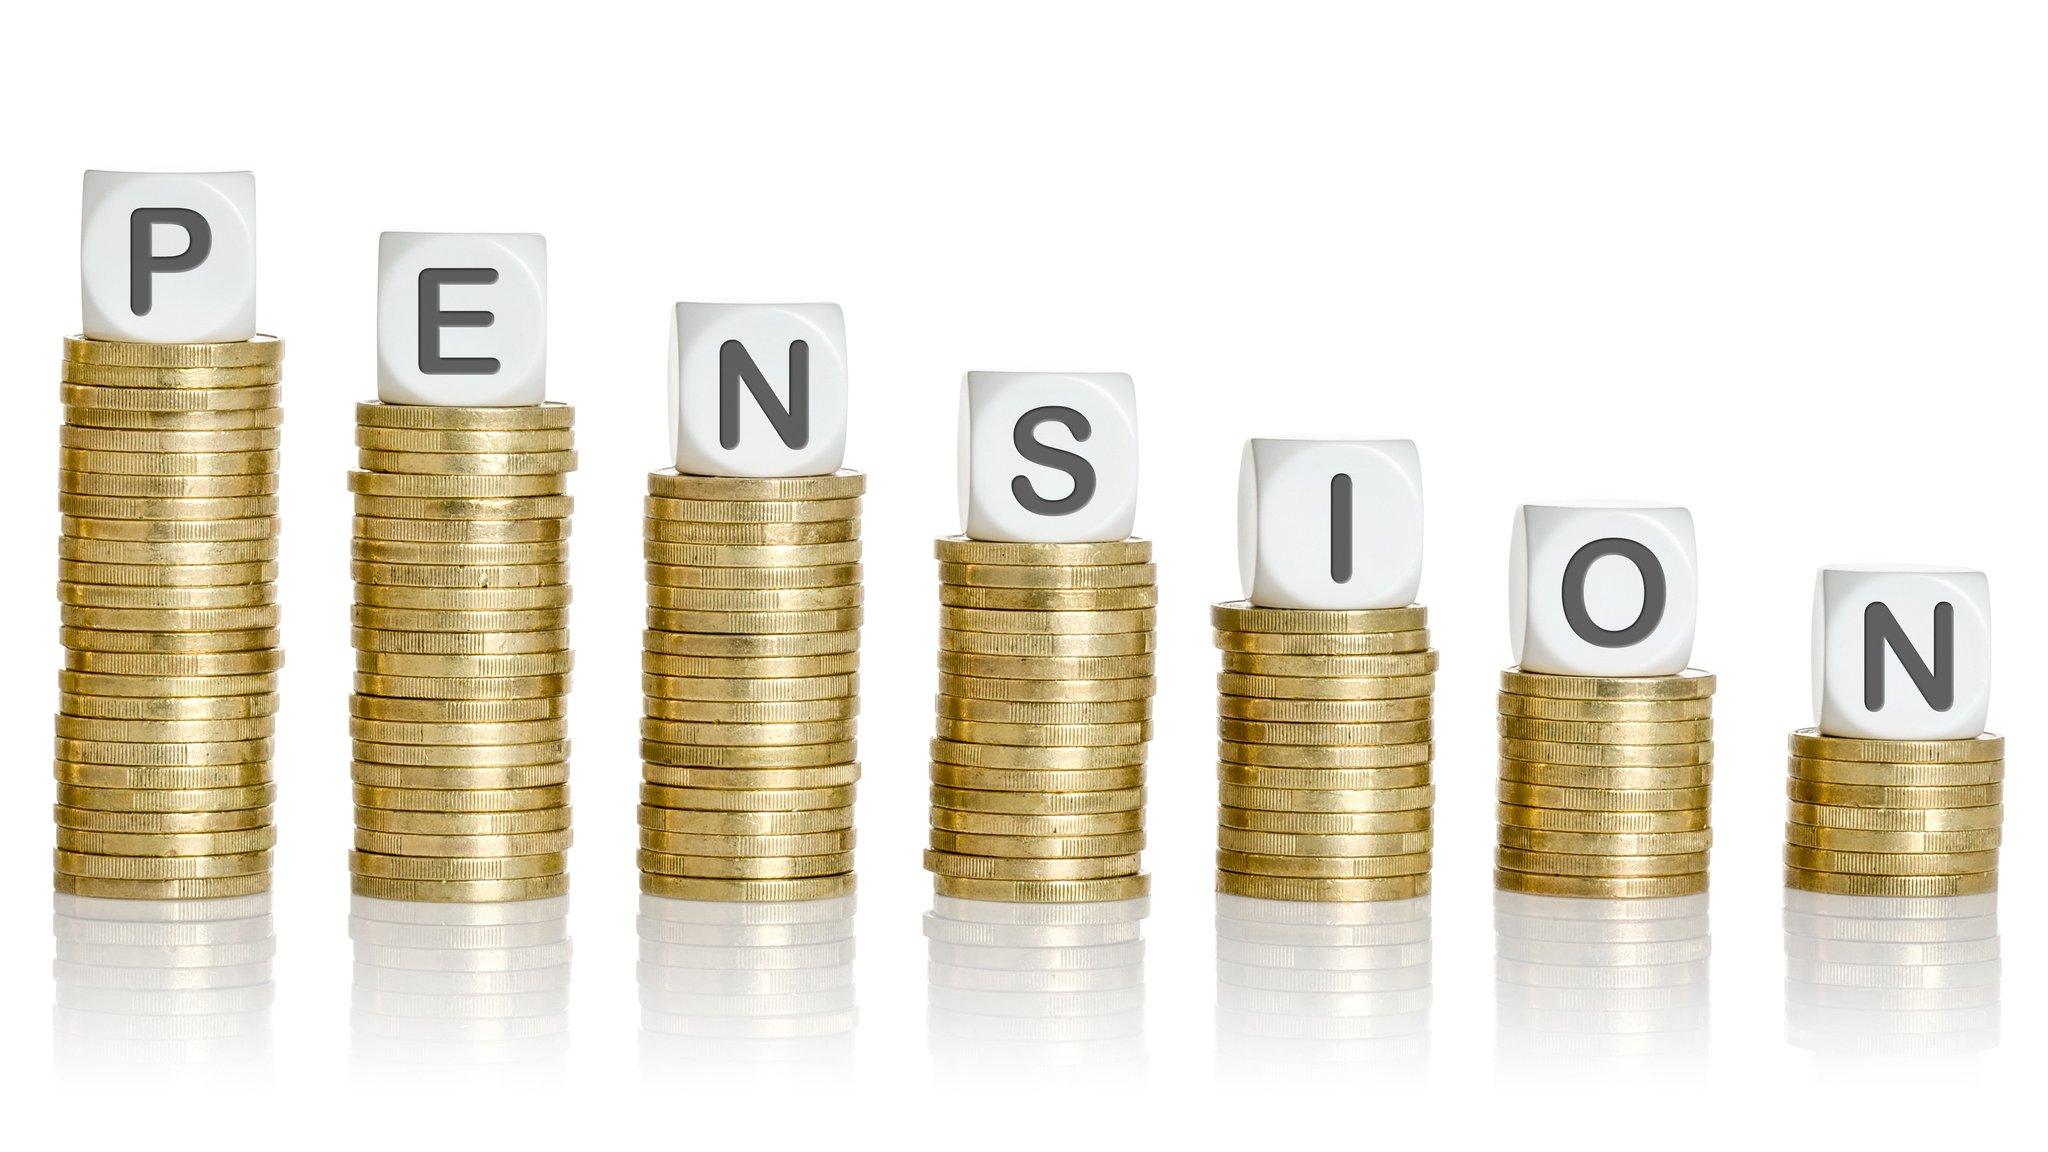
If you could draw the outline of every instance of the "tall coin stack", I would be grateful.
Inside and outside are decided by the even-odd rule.
[[[245,342],[159,344],[67,338],[62,373],[65,420],[60,439],[60,639],[66,651],[55,737],[55,887],[75,896],[155,899],[247,896],[269,889],[273,828],[272,736],[281,653],[275,595],[281,342],[260,336]]]
[[[1219,766],[1218,892],[1240,896],[1281,900],[1356,901],[1408,899],[1429,893],[1432,837],[1432,693],[1438,654],[1429,648],[1425,607],[1337,610],[1257,607],[1239,600],[1212,606],[1211,619],[1224,667],[1218,679]]]
[[[866,475],[848,470],[820,476],[736,477],[689,475],[666,470],[650,474],[644,525],[648,606],[643,656],[642,789],[639,865],[646,894],[693,900],[812,900],[844,895],[854,890],[857,676],[862,608],[860,506]]]
[[[1716,678],[1698,671],[1655,677],[1568,676],[1509,671],[1503,672],[1499,702],[1500,754],[1496,888],[1533,895],[1604,898],[1675,897],[1706,891],[1711,838],[1710,801],[1713,750],[1711,704]]]
[[[1990,733],[1969,739],[1893,740],[1829,737],[1809,728],[1791,734],[1784,881],[1792,889],[1846,896],[1885,897],[1957,897],[1995,892],[2003,813],[2004,739]]]
[[[570,680],[567,473],[575,466],[572,408],[558,404],[511,407],[456,407],[363,403],[356,408],[360,469],[349,476],[356,512],[351,556],[357,596],[352,618],[357,670],[351,712],[356,833],[350,865],[356,895],[395,900],[473,902],[545,898],[566,892],[570,822],[565,702]]]
[[[936,734],[931,744],[931,845],[923,858],[941,896],[1013,902],[1093,902],[1131,899],[1149,893],[1149,877],[1140,872],[1146,752],[1151,730],[1157,592],[1149,540],[1064,543],[995,542],[948,536],[938,540],[941,616]]]

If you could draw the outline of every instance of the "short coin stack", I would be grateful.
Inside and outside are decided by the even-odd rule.
[[[648,607],[644,639],[640,866],[645,894],[692,900],[809,900],[843,896],[854,889],[857,677],[863,600],[859,514],[866,476],[858,472],[792,477],[712,477],[663,471],[650,474],[644,526]]]
[[[1432,694],[1438,654],[1428,648],[1427,611],[1420,605],[1388,609],[1332,610],[1257,607],[1241,601],[1213,605],[1211,619],[1223,666],[1218,682],[1219,765],[1218,892],[1248,897],[1308,901],[1369,901],[1413,898],[1429,893],[1432,838]]]
[[[570,822],[565,702],[570,680],[567,474],[574,466],[573,409],[562,405],[486,408],[364,403],[356,409],[360,469],[348,478],[356,509],[353,539],[355,686],[351,707],[357,833],[350,862],[355,894],[383,899],[452,902],[536,899],[566,892]]]
[[[1503,673],[1499,704],[1500,754],[1496,888],[1534,895],[1601,898],[1674,897],[1706,891],[1711,837],[1712,675],[1693,671],[1659,677],[1604,677],[1537,674],[1511,669]]]
[[[1827,737],[1809,729],[1791,734],[1784,883],[1794,889],[1837,895],[1879,897],[1958,897],[1995,891],[2003,812],[2004,739],[1994,735],[1945,740],[1886,740]]]
[[[939,539],[941,618],[936,734],[931,744],[931,833],[925,864],[943,897],[1020,902],[1087,902],[1130,899],[1149,893],[1149,877],[1141,873],[1145,762],[1151,729],[1157,589],[1148,540],[1069,543],[991,542],[951,537]]]
[[[272,844],[272,738],[280,649],[275,595],[282,344],[265,336],[247,342],[157,345],[73,338],[65,341],[60,469],[60,639],[65,649],[55,739],[55,888],[77,896],[155,899],[247,896],[269,889]]]

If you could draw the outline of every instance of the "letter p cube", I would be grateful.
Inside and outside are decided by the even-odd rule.
[[[239,342],[256,335],[255,181],[249,172],[191,173],[149,173],[90,171],[84,177],[81,240],[81,276],[84,334],[91,339],[148,343]]]

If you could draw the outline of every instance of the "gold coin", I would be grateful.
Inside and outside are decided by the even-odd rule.
[[[1631,701],[1555,699],[1501,693],[1498,698],[1498,711],[1503,716],[1586,724],[1629,723],[1661,723],[1708,720],[1712,714],[1712,698]]]
[[[199,676],[177,677],[148,677],[93,674],[63,671],[59,673],[59,690],[65,694],[130,698],[181,698],[272,694],[277,690],[277,677],[274,673],[246,676],[218,677]]]
[[[843,677],[857,674],[858,654],[849,652],[811,656],[766,658],[662,657],[662,666],[672,669],[676,675],[642,674],[643,693],[662,698],[681,698],[692,685],[701,680],[730,680],[754,683],[777,680],[815,681],[822,677]]]
[[[400,811],[448,813],[518,812],[561,808],[568,803],[568,787],[562,784],[520,787],[480,788],[387,787],[357,783],[352,786],[353,802],[360,807]]]
[[[934,555],[940,562],[989,565],[1078,566],[1151,563],[1151,541],[1137,538],[1116,541],[1056,543],[983,541],[954,536],[935,540]]]
[[[59,804],[52,807],[57,827],[101,833],[172,835],[242,831],[262,828],[272,823],[274,810],[267,806],[224,811],[146,812],[93,810]]]
[[[1153,707],[1149,699],[1102,702],[1028,702],[968,699],[941,694],[935,700],[935,714],[944,718],[1012,724],[1069,725],[1129,724],[1150,719]]]
[[[560,896],[568,891],[569,881],[566,872],[555,875],[507,880],[456,881],[417,880],[396,880],[352,874],[350,882],[352,894],[372,898],[413,902],[478,903],[537,900]]]
[[[57,892],[81,897],[147,900],[185,900],[218,899],[252,895],[270,890],[271,872],[263,871],[241,876],[161,880],[137,880],[79,877],[59,873],[54,876],[54,887]]]
[[[459,454],[524,454],[564,452],[574,448],[574,432],[568,427],[498,430],[469,430],[388,428],[359,425],[355,432],[355,444],[361,449],[389,453]]]
[[[1337,769],[1325,768],[1301,769],[1240,765],[1225,762],[1218,765],[1217,779],[1220,783],[1267,789],[1367,789],[1419,787],[1431,783],[1431,769],[1429,764],[1389,768]]]
[[[1234,632],[1281,634],[1358,634],[1408,631],[1426,628],[1428,610],[1420,605],[1383,609],[1338,610],[1256,607],[1243,600],[1212,605],[1209,616],[1213,629]]]
[[[675,787],[744,790],[779,789],[807,789],[853,785],[860,777],[860,764],[850,763],[798,768],[736,769],[680,767],[652,764],[643,765],[643,778],[646,783]]]
[[[642,739],[639,749],[644,762],[661,766],[727,769],[750,769],[824,767],[853,761],[856,743],[850,739],[823,743],[776,745],[734,745],[674,744]]]
[[[939,572],[941,584],[988,589],[1057,589],[1070,590],[1127,588],[1153,585],[1156,579],[1156,566],[1150,563],[1086,566],[985,565],[981,564],[940,563]]]
[[[861,512],[860,498],[793,500],[704,500],[650,495],[644,498],[643,511],[647,520],[670,523],[790,524],[857,520]]]
[[[1371,834],[1309,834],[1254,831],[1224,826],[1218,828],[1218,847],[1227,851],[1265,856],[1317,858],[1398,857],[1427,853],[1432,847],[1433,835],[1429,830]],[[1263,869],[1234,868],[1230,869],[1268,875],[1277,874]],[[1396,870],[1392,875],[1411,874]]]
[[[1102,790],[1072,791],[1056,788],[1041,790],[1018,790],[947,785],[938,781],[940,765],[934,767],[934,782],[930,790],[931,815],[934,826],[955,827],[941,822],[942,812],[951,820],[1019,819],[1129,821],[1129,828],[1107,828],[1103,830],[1132,830],[1142,826],[1145,792],[1141,786],[1112,786]],[[977,770],[946,769],[945,774],[953,779],[975,779]],[[958,830],[985,830],[958,826]],[[1127,773],[1119,779],[1133,779]]]
[[[1029,859],[970,856],[928,849],[922,854],[926,870],[944,876],[969,879],[1027,881],[1095,880],[1136,874],[1140,865],[1137,853],[1062,859]]]
[[[279,503],[275,494],[223,497],[138,497],[83,495],[64,493],[59,496],[60,514],[85,518],[124,520],[217,520],[271,517],[277,514]]]
[[[1710,812],[1705,808],[1632,812],[1556,809],[1502,803],[1496,805],[1496,816],[1500,825],[1552,832],[1608,836],[1641,835],[1663,835],[1707,830],[1710,826]]]
[[[275,472],[217,476],[137,475],[59,470],[59,493],[82,496],[136,499],[253,498],[273,495],[278,492],[280,479]]]
[[[57,848],[62,851],[106,856],[179,857],[241,855],[270,849],[276,843],[276,828],[266,827],[243,830],[176,834],[99,832],[58,827],[56,839]]]
[[[567,733],[566,720],[558,718],[492,723],[409,723],[352,717],[348,726],[352,739],[402,744],[445,745],[488,745],[521,744],[565,740]]]
[[[356,606],[367,608],[389,608],[419,611],[485,612],[523,612],[566,607],[572,600],[572,590],[565,584],[544,584],[532,587],[456,587],[377,585],[358,583],[355,590]]]
[[[1923,898],[1977,895],[1997,890],[1996,870],[1964,875],[1932,876],[1894,876],[1830,873],[1788,866],[1784,871],[1784,883],[1788,888],[1836,895],[1889,898]]]
[[[1121,747],[1143,743],[1152,737],[1152,722],[1053,725],[1049,724],[1003,723],[956,720],[940,717],[935,719],[935,732],[938,739],[964,743],[1004,745],[1027,747]]]
[[[1792,822],[1826,828],[1878,831],[1937,832],[2001,828],[2004,813],[2002,804],[1960,808],[1883,808],[1845,807],[1796,802],[1788,803],[1788,819]]]
[[[640,791],[641,803],[648,806],[712,812],[784,812],[843,808],[853,803],[856,789],[853,785],[820,788],[755,790],[682,788],[642,783]]]
[[[779,702],[676,701],[646,697],[643,706],[646,717],[659,720],[701,723],[712,722],[738,725],[810,723],[853,719],[859,712],[858,700],[850,698]]]
[[[635,855],[640,871],[664,875],[730,879],[791,879],[844,874],[852,869],[854,855],[851,851],[802,856],[765,857],[732,857],[680,855],[640,849]]]
[[[279,607],[273,603],[240,608],[210,609],[167,608],[115,609],[75,605],[60,606],[60,617],[65,627],[114,631],[241,631],[276,628],[280,618]],[[229,674],[268,669],[243,669]],[[224,667],[235,661],[219,661]]]
[[[566,700],[560,696],[523,699],[483,700],[390,699],[352,694],[350,701],[350,716],[383,721],[434,724],[504,723],[559,718],[566,715]]]
[[[407,699],[462,700],[500,700],[563,695],[570,689],[570,677],[566,675],[548,675],[490,678],[435,678],[379,675],[359,673],[354,678],[354,691],[362,694]]]
[[[1144,832],[1138,831],[1088,836],[1045,836],[976,834],[934,829],[929,833],[930,848],[936,852],[988,857],[1000,860],[1088,858],[1133,854],[1145,847]]]
[[[1150,632],[1156,627],[1157,609],[1138,609],[1115,611],[1006,611],[940,606],[940,626],[944,631],[1047,636],[1106,635]]]
[[[835,631],[859,628],[863,617],[863,608],[852,608],[799,612],[703,612],[649,607],[644,615],[647,628],[675,632],[699,632],[729,634],[767,633],[805,633]]]
[[[1792,778],[1787,780],[1787,797],[1796,802],[1856,808],[1972,808],[2002,803],[2002,783],[1927,787],[1831,784]]]
[[[1717,687],[1714,675],[1690,669],[1672,676],[1648,677],[1590,677],[1529,673],[1509,668],[1501,674],[1501,691],[1515,695],[1556,699],[1638,701],[1697,699],[1711,696]]]
[[[1130,809],[1090,813],[1033,814],[963,810],[935,806],[929,811],[932,829],[945,832],[1000,837],[1094,837],[1143,831],[1144,813],[1135,803]],[[938,793],[955,793],[959,790],[934,788],[934,804],[938,803]],[[1084,852],[1063,852],[1059,854],[1092,854]],[[933,847],[948,847],[934,842]],[[959,851],[972,851],[955,847]]]
[[[64,412],[64,422],[72,427],[129,431],[204,432],[239,431],[276,428],[282,425],[282,409],[275,407],[247,407],[221,410],[191,409],[168,411],[79,406],[66,404]]]
[[[1428,742],[1433,736],[1433,722],[1428,720],[1390,723],[1337,724],[1333,723],[1273,723],[1237,720],[1220,716],[1217,726],[1219,738],[1234,743],[1321,747],[1336,746],[1373,746]]]
[[[234,585],[174,587],[152,587],[148,585],[102,585],[66,582],[58,585],[60,604],[107,608],[174,608],[181,609],[254,607],[275,602],[275,587],[267,583]]]
[[[389,652],[425,655],[506,655],[529,654],[566,650],[570,636],[566,629],[530,632],[498,633],[430,633],[383,631],[371,629],[351,629],[353,646],[361,651]]]
[[[1988,733],[1969,739],[1941,740],[1877,740],[1820,736],[1812,728],[1792,732],[1789,742],[1792,757],[1809,759],[1912,764],[1950,764],[1977,763],[2002,760],[2004,756],[2004,737]]]
[[[1432,813],[1429,807],[1381,812],[1278,812],[1224,805],[1218,808],[1219,829],[1231,829],[1267,834],[1323,836],[1328,835],[1376,835],[1429,831],[1432,826]]]
[[[452,677],[515,677],[566,674],[574,669],[574,652],[562,651],[480,655],[455,655],[357,651],[354,664],[358,672],[388,676]]]
[[[1434,786],[1376,789],[1283,789],[1240,786],[1225,783],[1218,787],[1219,802],[1228,807],[1287,812],[1387,812],[1430,807],[1435,799]]]
[[[713,835],[668,832],[642,828],[639,839],[640,848],[649,852],[673,856],[744,858],[777,857],[808,857],[850,852],[855,847],[856,835],[851,828],[812,833],[784,835]]]
[[[1789,867],[1802,870],[1849,874],[1892,876],[1947,876],[1989,872],[1997,869],[1997,849],[1954,852],[1870,852],[1814,848],[1788,843],[1783,850],[1784,863]]]
[[[802,633],[767,633],[748,635],[650,630],[643,633],[643,672],[666,676],[674,666],[688,664],[699,658],[801,657],[857,654],[859,647],[859,633],[855,630]]]
[[[1697,894],[1708,890],[1708,874],[1704,871],[1691,874],[1616,878],[1606,877],[1563,876],[1517,872],[1496,867],[1494,874],[1495,888],[1535,895],[1611,899],[1636,898],[1664,898]]]
[[[357,739],[351,741],[354,758],[367,763],[396,766],[469,767],[503,767],[560,763],[568,757],[570,749],[568,740],[549,740],[517,745],[474,746],[438,746],[380,743]]]
[[[347,480],[348,490],[357,497],[385,497],[421,500],[512,500],[517,498],[566,497],[569,476],[565,473],[529,475],[439,476],[350,471]]]
[[[170,432],[65,426],[60,428],[59,446],[83,452],[158,454],[267,452],[277,449],[281,441],[280,431],[273,428],[246,429],[234,431]]]
[[[734,591],[768,591],[847,587],[861,584],[864,573],[863,566],[855,562],[784,568],[758,568],[646,565],[646,582],[655,587]]]
[[[1839,852],[1898,854],[1957,853],[1989,853],[2002,844],[2002,831],[1997,828],[1944,831],[1859,830],[1817,827],[1793,822],[1786,825],[1786,843],[1806,848]],[[1849,872],[1859,869],[1829,868],[1821,870]]]
[[[1297,856],[1251,853],[1219,848],[1215,856],[1219,870],[1241,874],[1314,879],[1373,879],[1424,874],[1430,870],[1431,854],[1427,851],[1381,856]]]
[[[222,765],[167,766],[103,765],[56,761],[53,770],[54,778],[62,784],[96,788],[145,789],[206,789],[254,786],[270,782],[273,778],[270,763]]]
[[[199,565],[255,563],[275,560],[279,551],[276,537],[244,540],[167,542],[140,540],[85,539],[66,536],[59,539],[59,558],[89,563],[144,565]]]
[[[69,408],[164,413],[232,411],[279,407],[284,390],[275,384],[215,388],[171,387],[124,387],[61,383],[60,400]]]
[[[268,850],[207,856],[105,856],[55,849],[53,853],[54,869],[59,874],[89,878],[143,880],[197,879],[224,876],[239,876],[269,870],[273,856]]]
[[[1312,769],[1386,769],[1428,765],[1433,758],[1433,745],[1427,742],[1339,747],[1304,745],[1272,745],[1227,741],[1219,741],[1217,757],[1222,762],[1267,768]]]
[[[858,727],[854,721],[824,721],[805,723],[765,723],[745,724],[679,722],[642,718],[640,732],[643,739],[663,744],[721,747],[783,747],[835,743],[852,740]]]
[[[1155,608],[1158,602],[1157,589],[1149,585],[1143,586],[1096,589],[1019,589],[940,585],[940,604],[964,609],[1027,612],[1110,612]]]
[[[1212,639],[1218,650],[1244,653],[1343,656],[1419,653],[1429,649],[1429,632],[1424,630],[1356,635],[1213,632]]]
[[[59,560],[59,578],[64,583],[164,590],[186,588],[240,586],[267,584],[276,579],[278,567],[274,562],[232,565],[168,566],[100,564]]]
[[[1712,834],[1708,829],[1675,832],[1633,833],[1560,831],[1503,824],[1496,827],[1500,847],[1538,854],[1649,856],[1681,854],[1705,854],[1711,846]]]
[[[265,540],[275,536],[280,522],[275,516],[233,520],[187,521],[135,521],[95,519],[65,516],[61,519],[60,530],[64,536],[81,540],[116,542],[135,544],[219,543]],[[107,562],[128,563],[127,558]]]
[[[1593,744],[1544,741],[1504,737],[1497,743],[1501,758],[1532,763],[1613,767],[1665,767],[1712,763],[1714,747],[1710,741],[1691,743],[1638,745],[1624,744]]]
[[[1689,745],[1711,740],[1713,731],[1712,720],[1634,723],[1629,722],[1580,723],[1501,716],[1497,718],[1497,728],[1502,737],[1509,740],[1552,743],[1607,745]]]
[[[1141,766],[1092,769],[1028,769],[975,767],[933,762],[929,769],[931,782],[937,786],[982,791],[1015,792],[1085,792],[1120,791],[1137,788],[1144,783],[1145,769]]]
[[[1651,855],[1600,854],[1573,854],[1519,849],[1503,844],[1496,849],[1497,867],[1520,873],[1535,873],[1557,876],[1619,878],[1667,876],[1701,873],[1707,871],[1709,854],[1705,851]]]
[[[640,828],[666,833],[717,836],[777,837],[852,830],[854,813],[850,807],[781,811],[693,811],[642,805],[638,810]]]
[[[395,856],[353,850],[348,854],[351,874],[372,878],[410,880],[467,881],[522,879],[559,874],[566,871],[566,854],[560,851],[514,856],[468,858]]]
[[[1217,676],[1218,693],[1229,696],[1275,700],[1363,701],[1430,698],[1434,689],[1434,676],[1428,675],[1355,679],[1265,676],[1225,672]]]
[[[857,519],[795,524],[754,524],[708,523],[648,520],[643,525],[643,560],[664,564],[688,564],[696,549],[711,546],[723,548],[844,545],[860,541],[862,524]]]
[[[1268,677],[1323,677],[1349,679],[1384,677],[1414,677],[1432,674],[1437,670],[1439,656],[1433,651],[1427,652],[1370,656],[1275,655],[1258,653],[1224,652],[1220,654],[1224,672]]]
[[[1094,635],[1037,635],[1018,633],[980,633],[941,629],[939,641],[942,657],[951,654],[1003,657],[1007,660],[1027,660],[1136,657],[1150,655],[1156,648],[1156,635],[1151,631]],[[1028,673],[1019,673],[1012,678],[1025,678]]]
[[[59,469],[83,473],[133,476],[234,476],[276,472],[279,465],[279,453],[273,450],[239,452],[205,451],[176,453],[145,450],[123,452],[66,447],[59,450]]]
[[[1432,714],[1432,701],[1429,697],[1382,700],[1273,700],[1225,695],[1218,699],[1218,717],[1241,720],[1295,724],[1370,724],[1427,720]]]
[[[769,880],[743,880],[691,877],[675,877],[643,872],[640,879],[642,893],[670,899],[729,902],[802,901],[836,898],[854,891],[855,879],[852,873],[832,876]]]
[[[986,744],[936,737],[929,744],[929,754],[934,761],[976,768],[1054,770],[1085,770],[1142,766],[1147,751],[1143,745],[1101,745],[1039,746]]]
[[[442,453],[385,451],[361,448],[358,452],[358,467],[368,471],[396,473],[462,475],[527,475],[573,471],[577,465],[577,453],[572,451]]]
[[[573,511],[573,496],[549,495],[527,497],[391,496],[359,493],[354,498],[354,515],[371,518],[446,521],[550,520],[568,517]]]
[[[1142,898],[1150,894],[1150,875],[1132,875],[1098,879],[1033,881],[997,880],[934,875],[934,889],[939,896],[956,899],[1016,903],[1098,903]]]
[[[199,369],[222,369],[255,366],[273,368],[281,363],[284,343],[273,336],[259,335],[245,341],[210,343],[146,343],[95,339],[82,336],[65,337],[64,360],[67,370],[89,366],[129,366],[164,372],[170,376]],[[173,386],[167,383],[151,383],[136,386]]]
[[[703,677],[648,677],[661,692],[647,695],[649,700],[740,703],[760,703],[850,700],[858,696],[860,682],[857,673],[822,676],[756,679]]]
[[[200,653],[249,651],[277,646],[282,636],[277,628],[252,629],[220,632],[141,632],[62,627],[59,633],[60,642],[67,648],[96,652],[169,653]]]
[[[274,744],[268,739],[162,744],[131,742],[92,741],[58,738],[55,742],[55,759],[86,764],[126,765],[149,767],[226,765],[253,763],[271,759]]]
[[[567,612],[560,608],[519,609],[514,610],[424,609],[388,608],[370,605],[359,605],[351,609],[351,623],[356,627],[400,631],[461,632],[558,630],[568,626]]]
[[[1120,679],[1151,679],[1155,670],[1155,659],[1150,653],[1132,656],[1086,657],[1028,657],[954,653],[941,650],[936,658],[941,674],[999,679],[1084,680]]]
[[[940,674],[939,691],[947,695],[962,700],[1050,704],[1117,703],[1151,700],[1157,685],[1153,677],[1100,680],[1056,680],[1050,681],[961,676]]]
[[[859,607],[864,601],[863,589],[859,585],[824,588],[753,590],[677,588],[656,585],[648,587],[647,602],[649,607],[714,612],[786,612]]]
[[[480,407],[394,404],[381,402],[359,402],[356,407],[356,421],[359,427],[443,431],[519,431],[539,429],[566,429],[573,425],[574,408],[561,403],[500,407]]]
[[[858,471],[844,469],[828,475],[775,477],[721,477],[680,474],[673,470],[651,472],[647,481],[650,495],[672,499],[723,502],[744,501],[820,501],[845,499],[861,495],[866,489],[866,475]]]
[[[59,714],[55,722],[56,735],[62,738],[103,742],[170,743],[239,741],[263,738],[274,734],[274,719],[270,716],[189,721],[177,720],[83,718]]]
[[[774,545],[714,544],[665,544],[661,546],[661,558],[646,564],[648,583],[659,583],[658,577],[662,571],[678,567],[730,568],[792,568],[849,565],[861,561],[862,543],[853,541],[830,543]]]
[[[570,847],[573,837],[569,829],[535,833],[509,833],[464,835],[391,833],[359,828],[354,832],[354,846],[358,851],[388,855],[433,858],[519,857],[564,852]]]
[[[1221,893],[1257,899],[1315,902],[1371,902],[1410,899],[1429,894],[1431,890],[1431,878],[1428,873],[1379,878],[1308,878],[1247,875],[1219,869],[1215,889]]]
[[[170,697],[166,698],[91,696],[65,693],[60,695],[59,709],[64,715],[112,720],[194,721],[227,720],[274,715],[279,704],[276,695],[205,697]]]
[[[567,806],[516,811],[452,812],[390,810],[358,806],[355,815],[355,826],[360,830],[386,833],[454,837],[506,835],[525,835],[567,831],[571,826],[571,811]]]
[[[351,541],[351,560],[386,564],[405,564],[427,566],[508,566],[561,564],[567,560],[569,544],[563,540],[499,544],[427,543],[356,538]]]
[[[2002,783],[2005,765],[2003,760],[1956,764],[1926,764],[1820,760],[1793,757],[1790,761],[1790,772],[1795,778],[1834,784],[1933,787]]]
[[[1712,766],[1708,764],[1661,767],[1619,767],[1535,764],[1503,758],[1499,767],[1499,779],[1531,784],[1573,788],[1623,789],[1659,789],[1701,787],[1712,784]]]
[[[567,762],[561,760],[540,764],[493,766],[391,765],[357,760],[350,766],[354,783],[373,787],[436,790],[498,790],[547,787],[567,783],[569,772]]]
[[[1555,787],[1502,780],[1497,785],[1497,798],[1501,803],[1528,807],[1607,812],[1665,812],[1686,809],[1706,809],[1710,804],[1711,788],[1706,786],[1662,789],[1623,789]]]
[[[422,544],[460,544],[464,545],[540,543],[564,540],[571,536],[571,521],[564,519],[446,521],[357,516],[351,521],[354,536],[368,540]]]

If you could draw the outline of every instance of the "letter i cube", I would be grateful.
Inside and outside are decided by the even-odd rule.
[[[1346,610],[1403,607],[1413,603],[1419,590],[1423,552],[1423,509],[1419,456],[1412,440],[1342,441],[1251,439],[1242,454],[1238,500],[1240,569],[1247,600],[1258,606]]]

